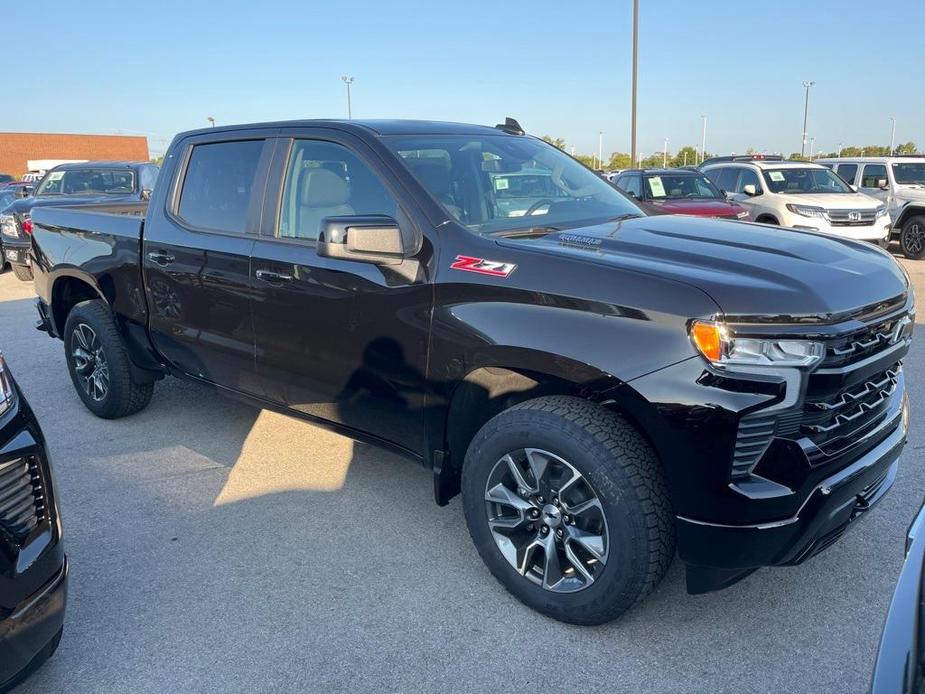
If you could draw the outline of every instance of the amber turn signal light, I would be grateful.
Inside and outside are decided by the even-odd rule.
[[[723,330],[717,323],[696,321],[692,324],[690,332],[691,338],[694,344],[704,357],[713,362],[717,362],[721,360],[722,352]]]

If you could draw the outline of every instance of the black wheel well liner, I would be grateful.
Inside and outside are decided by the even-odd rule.
[[[919,216],[925,216],[925,205],[914,203],[910,203],[901,210],[899,218],[895,225],[899,230],[910,217]]]
[[[56,335],[63,336],[64,328],[68,315],[75,305],[84,301],[103,299],[101,295],[91,284],[84,280],[73,276],[65,276],[57,279],[53,284],[51,296],[51,309]]]
[[[757,216],[755,220],[756,223],[768,223],[779,224],[779,220],[773,215],[768,213],[762,213]]]

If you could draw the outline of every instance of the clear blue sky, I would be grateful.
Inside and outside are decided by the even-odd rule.
[[[3,22],[8,86],[0,117],[0,131],[115,132],[147,134],[153,152],[161,152],[175,132],[207,125],[207,115],[222,123],[347,115],[341,73],[354,74],[354,116],[439,119],[493,124],[512,114],[532,133],[563,137],[580,152],[596,152],[598,131],[604,131],[604,151],[629,151],[631,0],[552,2],[533,0],[404,1],[220,0],[216,2],[157,0],[150,2],[95,0],[88,2],[6,3]],[[803,103],[802,80],[813,79],[809,129],[819,148],[831,150],[838,144],[889,144],[890,116],[897,118],[897,142],[912,140],[925,148],[925,51],[913,35],[925,22],[924,0],[763,0],[640,0],[639,147],[644,154],[659,150],[666,136],[673,151],[683,144],[700,144],[700,113],[708,114],[707,149],[714,152],[743,151],[747,147],[788,152],[799,150]],[[30,55],[31,75],[19,70],[17,63]],[[14,73],[25,75],[13,89],[8,84]]]

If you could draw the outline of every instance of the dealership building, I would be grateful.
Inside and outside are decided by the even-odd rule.
[[[0,172],[20,177],[35,167],[36,162],[58,161],[117,160],[148,161],[149,157],[147,138],[143,136],[61,134],[43,133],[20,133],[0,132]]]

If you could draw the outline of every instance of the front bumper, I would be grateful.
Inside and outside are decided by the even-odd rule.
[[[859,225],[834,225],[823,219],[803,217],[792,215],[788,218],[789,226],[796,229],[814,231],[848,239],[874,242],[888,239],[890,235],[890,215],[885,215],[871,224]]]
[[[67,593],[68,565],[66,559],[59,572],[35,594],[25,600],[5,619],[0,622],[0,680],[0,691],[5,691],[38,667],[53,653],[63,627]]]

